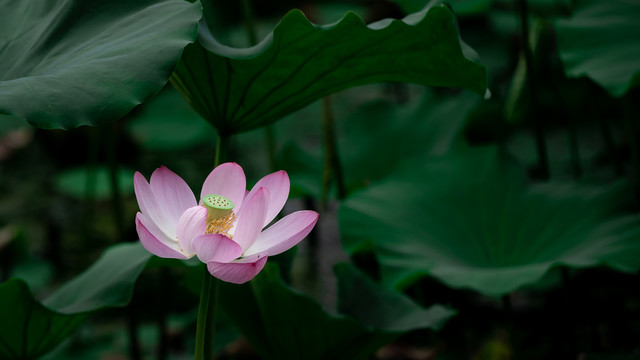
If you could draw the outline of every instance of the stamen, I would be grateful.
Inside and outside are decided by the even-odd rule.
[[[227,233],[233,226],[237,218],[236,217],[235,213],[231,211],[227,217],[223,218],[219,218],[213,219],[209,216],[207,216],[207,223],[206,234],[221,234],[226,236],[232,240],[232,236]]]

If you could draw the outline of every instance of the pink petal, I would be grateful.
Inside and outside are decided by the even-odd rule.
[[[193,239],[205,233],[207,225],[207,209],[202,206],[193,206],[185,211],[180,217],[177,224],[177,238],[181,248],[185,253],[193,255],[194,251],[192,247],[192,243]]]
[[[139,207],[142,213],[152,222],[164,232],[169,238],[175,238],[176,232],[177,218],[174,219],[170,217],[164,212],[150,186],[142,174],[136,172],[134,176],[134,189]]]
[[[318,213],[307,210],[303,210],[288,215],[283,218],[267,229],[263,231],[253,245],[245,251],[245,257],[249,257],[256,254],[269,255],[277,255],[289,249],[298,243],[308,235],[315,225],[318,219]]]
[[[153,254],[160,257],[167,258],[186,259],[189,258],[173,248],[168,246],[165,242],[161,241],[147,228],[143,222],[144,216],[142,213],[138,212],[136,218],[136,229],[143,247],[148,251]]]
[[[221,280],[232,283],[241,284],[250,280],[258,274],[263,269],[268,257],[264,257],[255,262],[249,263],[237,263],[233,262],[229,263],[212,262],[207,264],[208,271],[215,277]]]
[[[216,262],[221,262],[225,263],[234,260],[242,254],[242,248],[236,242],[221,234],[207,234],[196,237],[193,241],[192,245],[195,252],[200,260],[205,263]]]
[[[277,215],[282,209],[288,198],[290,187],[290,183],[288,175],[286,172],[281,170],[268,175],[259,180],[252,189],[249,195],[251,195],[261,187],[265,188],[269,190],[270,199],[267,213],[263,227],[269,224]]]
[[[238,211],[242,205],[246,189],[246,179],[242,169],[237,163],[225,163],[216,167],[209,175],[204,182],[201,193],[201,198],[213,194],[224,196],[233,202],[236,211]]]
[[[236,228],[232,238],[245,250],[251,246],[255,242],[263,227],[265,217],[267,213],[269,197],[269,191],[264,188],[260,188],[255,192],[246,198],[244,205],[240,209],[237,216]]]
[[[155,196],[158,203],[163,211],[176,223],[184,211],[191,207],[196,206],[197,202],[193,193],[187,184],[181,178],[166,167],[162,166],[154,171],[150,180],[150,187]]]

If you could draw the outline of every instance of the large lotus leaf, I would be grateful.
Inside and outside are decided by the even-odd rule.
[[[26,283],[19,279],[12,279],[0,285],[0,316],[2,320],[0,328],[0,359],[35,359],[53,349],[61,342],[79,325],[89,312],[106,307],[123,306],[129,301],[136,280],[150,258],[150,254],[138,243],[116,245],[107,250],[103,256],[86,271],[62,286],[41,304],[34,297]]]
[[[338,281],[339,300],[338,307],[340,312],[348,315],[375,329],[403,332],[423,328],[430,328],[438,331],[450,317],[456,312],[441,305],[434,305],[427,309],[422,308],[402,294],[379,284],[368,278],[351,265],[347,264],[338,264],[334,268]]]
[[[242,49],[230,48],[219,43],[211,34],[203,22],[200,27],[199,42],[188,46],[172,77],[172,82],[199,114],[209,121],[224,135],[254,129],[273,122],[333,92],[363,84],[392,81],[438,86],[467,88],[484,95],[486,84],[486,68],[464,57],[453,15],[445,6],[428,6],[420,12],[408,16],[402,20],[385,19],[367,26],[357,14],[349,12],[337,23],[324,26],[314,25],[308,21],[302,12],[295,10],[288,13],[269,36],[256,46]]]
[[[425,159],[397,172],[392,176],[347,199],[341,206],[339,217],[344,246],[351,254],[362,247],[362,243],[371,241],[381,265],[382,280],[391,286],[402,287],[429,273],[453,288],[470,288],[491,296],[507,294],[525,285],[536,283],[552,266],[586,267],[607,264],[621,271],[636,271],[640,266],[640,217],[621,214],[620,209],[629,198],[630,191],[624,183],[601,186],[567,183],[530,184],[519,167],[504,157],[494,148],[481,148],[459,155]]]
[[[0,285],[0,316],[2,320],[0,328],[0,359],[35,359],[52,349],[68,336],[82,321],[85,316],[81,315],[64,315],[51,310],[43,306],[36,300],[25,282],[19,279],[12,279]]]
[[[72,128],[82,125],[97,125],[118,119],[159,90],[167,81],[185,46],[195,39],[201,12],[199,1],[192,4],[182,0],[47,0],[21,0],[0,2],[0,119],[7,116],[23,118],[35,126],[45,128]]]
[[[587,76],[604,88],[613,96],[621,96],[640,83],[640,42],[637,37],[640,32],[640,1],[620,0],[603,1],[595,0],[581,0],[576,2],[575,11],[570,18],[556,21],[559,53],[568,76],[573,77]]]
[[[221,291],[220,298],[222,309],[240,329],[258,353],[264,359],[292,360],[303,359],[331,359],[335,360],[368,359],[376,349],[394,339],[398,335],[370,329],[352,318],[331,315],[325,312],[317,302],[306,296],[297,293],[282,282],[277,266],[269,263],[262,272],[248,284],[239,286],[233,284],[221,283],[219,287]]]

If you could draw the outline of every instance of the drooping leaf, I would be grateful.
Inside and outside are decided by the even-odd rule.
[[[366,359],[378,348],[394,339],[397,335],[369,329],[352,318],[327,314],[318,303],[306,296],[297,293],[282,282],[277,267],[268,263],[264,270],[249,283],[241,286],[224,283],[220,284],[220,302],[223,310],[240,329],[260,356],[264,359],[292,360],[297,359]]]
[[[339,311],[356,319],[368,326],[381,330],[402,332],[424,328],[439,330],[450,317],[456,312],[441,305],[435,305],[427,309],[423,309],[405,296],[393,290],[376,283],[357,270],[350,264],[338,264],[334,268],[338,281],[339,300],[338,305]]]
[[[604,88],[614,97],[622,96],[629,90],[640,84],[640,43],[637,38],[640,33],[640,1],[614,0],[608,1],[588,0],[577,1],[573,14],[570,18],[556,21],[559,54],[564,64],[566,74],[570,77],[578,77],[587,76]]]
[[[383,281],[398,287],[406,286],[422,276],[432,275],[453,288],[470,288],[489,296],[499,296],[536,282],[552,267],[562,265],[579,268],[606,264],[621,271],[634,272],[640,267],[640,244],[636,241],[640,233],[640,217],[621,213],[621,208],[628,200],[630,191],[624,183],[601,186],[571,183],[530,184],[520,168],[500,155],[496,148],[481,148],[459,155],[425,159],[398,171],[392,176],[352,196],[343,203],[339,213],[341,233],[348,251],[358,251],[357,243],[372,240],[380,264]]]
[[[126,304],[131,296],[136,279],[145,267],[151,256],[142,246],[139,242],[126,244],[121,244],[110,247],[93,265],[84,272],[62,286],[44,301],[44,305],[61,313],[71,314],[97,310],[105,307],[122,306]]]
[[[118,119],[159,90],[167,81],[186,44],[194,41],[201,12],[200,2],[190,3],[180,0],[146,0],[136,1],[114,0],[27,0],[15,2],[5,1],[0,4],[0,120],[6,117],[19,117],[38,127],[68,129],[83,125],[97,125]]]
[[[110,198],[112,192],[108,168],[102,166],[93,168],[73,168],[56,174],[54,183],[58,192],[81,200],[85,198],[87,192],[88,180],[94,188],[95,192],[95,197],[98,201]],[[119,168],[117,172],[119,190],[121,194],[129,195],[133,193],[133,171],[127,169]]]
[[[2,322],[0,329],[0,359],[35,359],[53,349],[69,335],[86,317],[88,313],[105,307],[124,306],[129,300],[136,280],[150,258],[150,254],[138,243],[116,245],[107,250],[101,258],[82,274],[63,285],[54,293],[41,303],[34,298],[26,283],[19,279],[12,279],[0,285],[0,318]]]
[[[408,16],[402,20],[386,19],[366,26],[358,15],[349,11],[338,23],[322,26],[311,24],[299,10],[293,10],[285,16],[270,35],[257,45],[250,48],[236,49],[221,45],[211,34],[204,23],[200,25],[199,42],[186,47],[185,52],[172,77],[172,82],[199,114],[209,121],[224,135],[249,130],[269,124],[331,93],[354,86],[380,82],[407,82],[436,86],[467,88],[484,95],[486,84],[486,71],[484,66],[464,58],[453,15],[446,7],[428,5],[423,11]]]

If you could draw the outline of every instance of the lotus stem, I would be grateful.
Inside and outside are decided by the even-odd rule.
[[[522,46],[527,72],[527,83],[529,88],[530,104],[533,123],[533,129],[538,157],[538,172],[537,177],[543,180],[548,180],[550,175],[547,150],[544,132],[544,124],[543,119],[539,116],[538,107],[538,93],[537,81],[533,61],[533,56],[529,41],[529,25],[528,21],[529,15],[527,0],[518,0],[521,20],[521,36],[523,44]]]
[[[330,96],[323,97],[323,126],[324,160],[324,164],[322,185],[321,208],[322,211],[326,210],[329,189],[332,179],[336,180],[338,199],[343,200],[346,196],[346,189],[343,176],[342,167],[338,155],[337,142],[335,132],[334,118],[332,110]]]
[[[208,271],[207,267],[204,265],[204,271],[200,297],[196,331],[195,360],[213,360],[215,357],[214,345],[215,327],[215,319],[217,304],[218,293],[217,286],[218,282]],[[216,146],[215,163],[215,167],[228,160],[229,142],[229,135],[219,134],[218,140]]]
[[[213,340],[214,333],[209,335],[211,336],[206,337],[207,322],[209,319],[208,313],[210,310],[214,311],[214,309],[210,309],[210,298],[212,287],[213,278],[209,273],[205,264],[201,291],[197,322],[195,352],[195,360],[204,360],[208,358],[205,356],[205,352],[210,352],[207,350],[209,346],[208,340]]]

